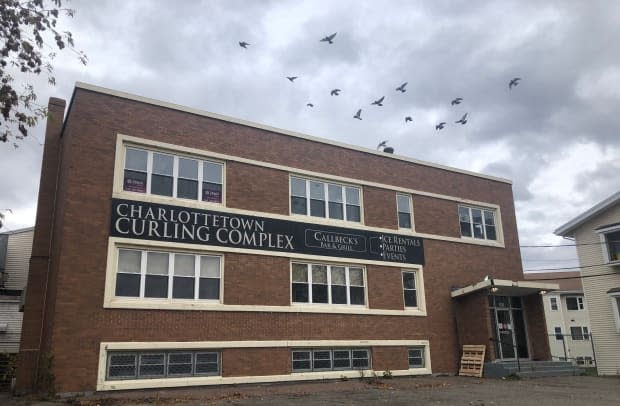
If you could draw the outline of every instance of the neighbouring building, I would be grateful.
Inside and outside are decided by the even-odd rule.
[[[457,372],[462,344],[487,344],[487,360],[550,359],[540,290],[553,290],[557,285],[523,280],[511,181],[291,132],[108,89],[78,83],[66,113],[64,100],[50,98],[32,259],[27,290],[17,383],[19,392],[48,387],[61,393],[158,387],[334,379],[390,370],[394,376]]]
[[[23,295],[27,280],[33,239],[33,227],[0,233],[0,388],[7,388],[10,384],[15,364],[15,358],[19,350],[23,314],[21,310]]]
[[[594,366],[594,355],[592,342],[590,338],[591,327],[579,272],[532,272],[524,274],[526,280],[538,280],[552,283],[556,283],[560,286],[559,290],[549,292],[544,294],[544,308],[551,355],[554,360],[569,360],[580,366]]]
[[[589,314],[591,325],[591,331],[596,357],[596,364],[599,375],[620,375],[620,193],[619,191],[555,230],[554,234],[575,240],[579,261],[585,299],[583,303]]]

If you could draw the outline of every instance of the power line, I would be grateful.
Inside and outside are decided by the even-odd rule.
[[[612,275],[616,275],[619,273],[617,272],[613,272],[609,273],[591,275],[588,275],[571,277],[549,278],[544,278],[536,279],[532,278],[526,280],[535,281],[549,281],[575,279],[583,279],[593,277],[595,277]]]
[[[524,270],[524,272],[543,271],[567,270],[572,269],[589,268],[601,266],[605,266],[610,265],[607,263],[603,263],[605,264],[588,265],[569,267],[556,268],[536,269],[530,269]],[[617,271],[616,274],[618,274]]]
[[[520,245],[520,248],[548,248],[567,247],[584,246],[593,245],[597,245],[613,243],[620,243],[620,241],[601,241],[603,242],[585,243],[566,244],[554,245],[550,244],[546,245]]]

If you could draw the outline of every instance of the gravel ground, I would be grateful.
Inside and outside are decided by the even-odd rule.
[[[557,405],[569,406],[574,405],[620,405],[620,379],[584,376],[578,377],[573,376],[524,380],[499,380],[457,377],[407,377],[368,382],[358,380],[289,384],[254,385],[179,389],[138,391],[97,394],[78,398],[47,401],[33,398],[13,397],[0,393],[0,405],[13,406],[35,405],[44,406],[67,404],[90,406],[129,405],[133,406],[150,405],[268,405],[272,406],[291,405],[457,405],[477,406],[508,405],[530,406]]]

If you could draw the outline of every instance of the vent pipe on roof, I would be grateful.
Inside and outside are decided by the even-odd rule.
[[[391,154],[395,153],[394,152],[394,148],[388,146],[383,149],[383,152]]]

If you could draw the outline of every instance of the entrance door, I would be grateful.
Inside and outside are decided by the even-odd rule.
[[[499,343],[500,355],[501,359],[516,359],[515,348],[515,343],[514,330],[510,310],[496,309],[498,339]]]
[[[494,338],[496,341],[496,355],[498,359],[507,360],[514,360],[517,356],[520,358],[528,358],[529,356],[526,329],[521,301],[520,297],[498,296],[489,296],[491,315],[494,331]]]

